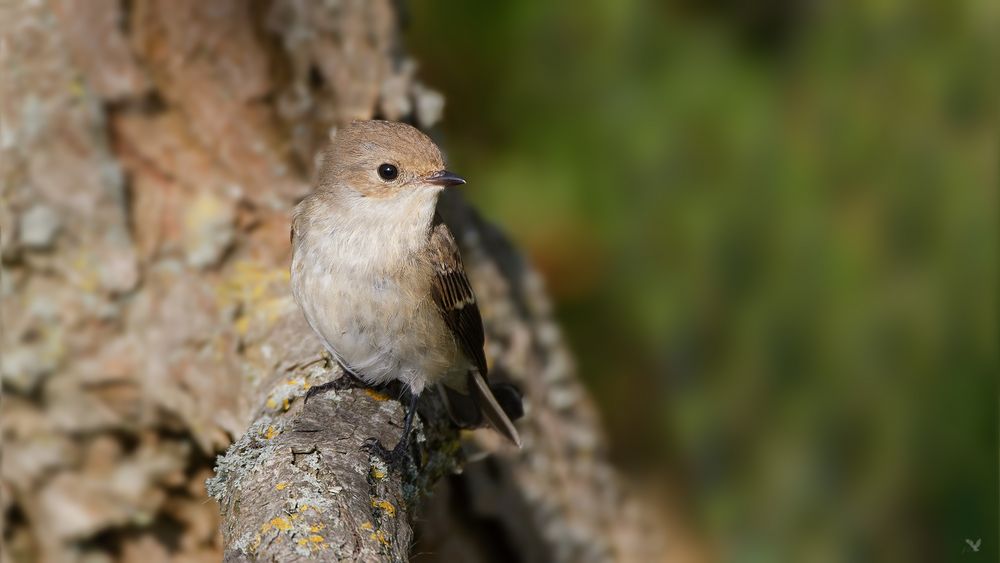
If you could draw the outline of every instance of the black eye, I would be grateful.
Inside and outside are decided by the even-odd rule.
[[[391,181],[395,179],[398,175],[398,171],[397,167],[391,164],[385,163],[379,166],[377,170],[378,175],[384,180]]]

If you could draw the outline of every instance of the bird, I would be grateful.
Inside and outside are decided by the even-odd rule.
[[[356,121],[335,132],[323,155],[313,191],[296,206],[292,215],[291,291],[310,327],[347,375],[372,387],[399,380],[409,392],[402,437],[391,450],[370,437],[363,447],[389,461],[398,461],[405,453],[419,396],[435,386],[445,398],[451,417],[462,426],[479,426],[483,420],[520,448],[522,442],[512,420],[523,414],[520,393],[509,384],[489,384],[485,353],[483,321],[455,239],[436,211],[438,199],[444,189],[465,184],[465,179],[446,169],[441,151],[428,136],[406,123],[377,120]],[[311,388],[306,398],[331,388],[337,381]]]

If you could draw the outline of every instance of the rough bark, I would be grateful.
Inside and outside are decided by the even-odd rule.
[[[307,557],[400,560],[412,555],[490,561],[512,554],[525,561],[644,559],[656,543],[610,467],[595,411],[576,377],[538,279],[500,235],[457,198],[443,202],[442,209],[460,241],[485,319],[491,368],[521,385],[527,396],[523,451],[510,451],[486,431],[459,439],[432,398],[422,404],[418,446],[406,472],[388,472],[358,448],[368,435],[392,443],[398,436],[403,409],[394,398],[354,389],[323,394],[303,406],[306,388],[337,376],[291,302],[287,285],[288,211],[308,189],[315,157],[331,128],[354,118],[407,119],[427,129],[441,116],[442,97],[414,80],[415,66],[399,49],[396,5],[388,0],[327,3],[289,0],[51,1],[2,3],[0,104],[3,399],[2,511],[5,517],[1,560],[164,559],[204,560]],[[217,453],[231,445],[210,483],[222,517],[203,489]],[[485,460],[463,464],[464,451],[492,452]]]

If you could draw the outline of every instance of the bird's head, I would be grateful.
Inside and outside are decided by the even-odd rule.
[[[446,170],[441,152],[432,140],[414,127],[403,123],[383,121],[355,121],[349,126],[338,131],[326,153],[318,179],[317,189],[338,192],[355,192],[359,197],[385,200],[410,199],[416,195],[435,197],[445,187],[464,184],[466,180]]]

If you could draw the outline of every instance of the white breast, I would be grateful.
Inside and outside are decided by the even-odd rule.
[[[431,270],[421,256],[437,198],[411,196],[409,200],[396,201],[376,200],[362,201],[350,208],[351,213],[310,213],[309,222],[296,237],[292,265],[292,290],[310,325],[340,362],[372,385],[399,378],[418,394],[425,386],[466,367],[466,362],[435,307],[430,294]]]

